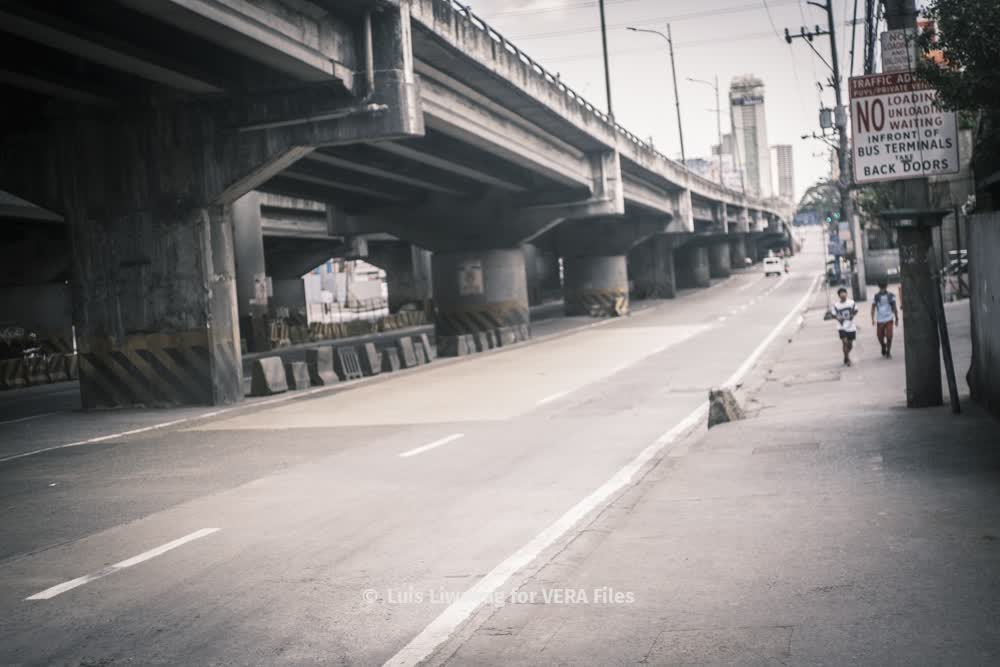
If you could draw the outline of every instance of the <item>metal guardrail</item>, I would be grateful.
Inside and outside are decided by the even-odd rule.
[[[692,172],[684,165],[675,161],[659,151],[651,144],[635,135],[585,99],[578,93],[562,82],[560,76],[549,71],[517,47],[480,17],[476,15],[468,5],[463,5],[455,0],[446,0],[455,11],[465,16],[468,21],[483,32],[506,51],[528,66],[550,84],[554,86],[568,98],[614,129],[618,134],[641,149],[651,153],[684,171],[689,177],[708,189],[722,192],[739,197],[745,197],[744,193],[723,187],[713,181]]]

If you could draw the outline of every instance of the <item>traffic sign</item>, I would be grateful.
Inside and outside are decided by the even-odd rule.
[[[956,113],[938,108],[936,91],[912,72],[896,72],[850,78],[850,96],[853,136],[852,148],[855,182],[859,184],[957,173],[960,169]]]

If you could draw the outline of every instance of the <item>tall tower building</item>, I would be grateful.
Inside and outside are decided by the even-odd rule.
[[[763,82],[751,74],[732,79],[729,95],[733,127],[736,140],[737,154],[741,159],[746,175],[746,189],[748,193],[764,197],[770,197],[774,195],[772,184],[771,152],[767,137]]]
[[[776,184],[775,185],[775,191],[778,196],[789,201],[794,201],[795,196],[794,179],[794,171],[793,150],[791,145],[776,145],[772,147],[772,156],[775,169]]]

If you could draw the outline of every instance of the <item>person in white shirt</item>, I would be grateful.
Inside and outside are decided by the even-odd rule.
[[[833,318],[839,322],[838,334],[842,344],[844,358],[842,363],[846,366],[852,366],[850,356],[856,336],[857,328],[853,318],[857,315],[857,308],[855,302],[847,297],[847,292],[846,288],[839,288],[838,293],[838,301],[833,304],[830,310]]]

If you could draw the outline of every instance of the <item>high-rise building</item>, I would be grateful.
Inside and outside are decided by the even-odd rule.
[[[764,100],[764,86],[761,80],[751,75],[734,78],[731,84],[729,95],[733,127],[736,140],[736,154],[745,171],[747,192],[764,197],[773,197],[770,145],[768,144]]]
[[[794,201],[795,196],[794,181],[794,168],[793,149],[791,145],[776,145],[772,147],[772,157],[775,168],[775,193],[783,199],[790,201]]]

